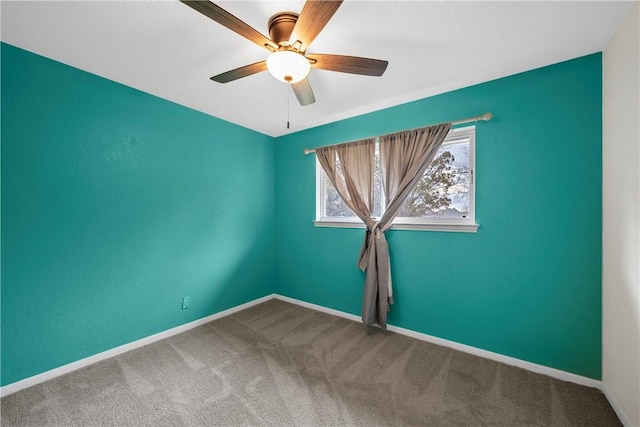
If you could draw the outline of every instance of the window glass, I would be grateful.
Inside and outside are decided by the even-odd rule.
[[[469,217],[470,207],[470,189],[471,179],[469,159],[469,141],[466,139],[444,144],[440,149],[423,176],[405,202],[397,217],[438,218],[460,219]]]

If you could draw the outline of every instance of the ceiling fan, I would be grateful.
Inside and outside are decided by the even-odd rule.
[[[268,21],[269,38],[230,13],[208,0],[179,0],[190,7],[269,51],[268,59],[212,76],[211,80],[221,83],[226,83],[267,70],[277,79],[290,84],[299,102],[303,106],[315,103],[315,98],[307,77],[312,68],[362,75],[381,76],[387,68],[388,61],[359,57],[328,54],[315,54],[307,53],[307,49],[334,14],[341,4],[343,0],[307,0],[299,14],[292,12],[280,12],[272,16]]]

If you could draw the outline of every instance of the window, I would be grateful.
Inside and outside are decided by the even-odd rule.
[[[475,222],[474,203],[475,125],[451,130],[422,178],[407,199],[403,207],[393,223],[392,229],[432,230],[476,232],[478,226]],[[365,227],[362,223],[344,203],[317,161],[316,189],[317,201],[316,225],[334,227]],[[382,216],[385,203],[382,188],[382,172],[378,152],[376,148],[376,164],[374,182],[374,201],[373,216],[378,218]]]

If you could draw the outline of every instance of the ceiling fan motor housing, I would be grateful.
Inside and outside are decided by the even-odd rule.
[[[268,28],[270,37],[272,41],[283,47],[289,46],[292,32],[298,19],[299,14],[292,12],[279,12],[271,17],[268,22]]]

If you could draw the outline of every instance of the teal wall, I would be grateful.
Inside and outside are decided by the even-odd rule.
[[[274,213],[273,138],[240,127],[7,45],[1,44],[2,143],[2,311],[1,316],[2,384],[7,384],[272,293],[274,272]],[[181,299],[190,295],[192,307],[181,311]]]
[[[276,293],[359,315],[361,308],[363,275],[355,266],[364,231],[356,229],[316,228],[313,223],[315,212],[315,157],[302,155],[303,148],[331,144],[449,120],[469,117],[491,110],[495,119],[477,125],[476,216],[480,227],[477,234],[389,230],[395,302],[388,317],[391,324],[547,366],[598,379],[601,374],[601,107],[601,54],[596,54],[296,133],[276,139]]]

